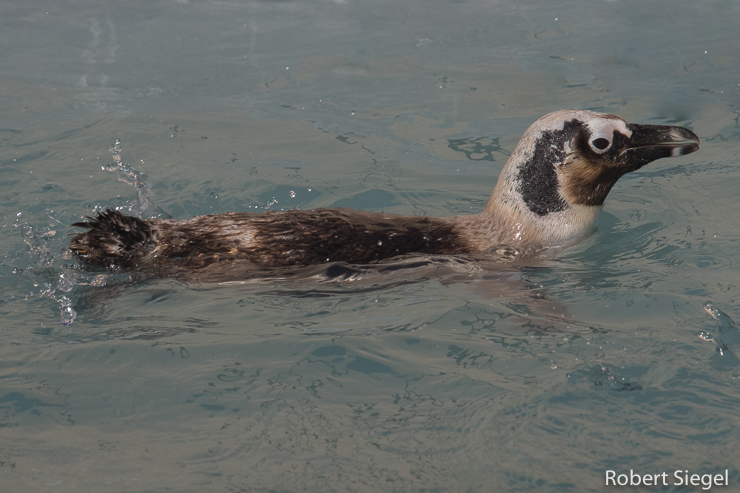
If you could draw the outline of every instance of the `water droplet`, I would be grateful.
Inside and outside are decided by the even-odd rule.
[[[59,273],[58,289],[64,292],[69,292],[73,289],[75,284],[75,280],[74,276],[68,275],[63,274],[65,273]]]
[[[71,325],[75,319],[77,315],[75,310],[70,306],[62,307],[61,318],[60,322],[64,325]]]
[[[77,315],[75,310],[71,307],[72,303],[70,299],[65,296],[61,296],[57,301],[59,302],[61,310],[61,320],[60,320],[63,325],[68,325],[72,324],[75,319]]]

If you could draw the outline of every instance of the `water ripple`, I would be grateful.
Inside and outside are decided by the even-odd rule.
[[[694,252],[686,250],[677,250],[666,255],[665,261],[668,265],[679,266],[685,266],[700,269],[727,270],[733,267],[733,259],[728,255],[715,251],[710,254]]]

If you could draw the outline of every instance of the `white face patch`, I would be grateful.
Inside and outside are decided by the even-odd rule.
[[[575,120],[582,122],[591,135],[589,142],[591,149],[598,154],[602,154],[610,150],[615,130],[630,139],[632,132],[625,121],[617,116],[598,113],[586,110],[561,110],[546,115],[538,120],[528,129],[527,134],[531,135],[533,139],[538,140],[545,133],[558,131],[563,129],[566,123]]]
[[[625,121],[617,118],[611,118],[598,117],[588,120],[585,124],[591,134],[589,140],[589,145],[594,152],[601,155],[611,149],[614,133],[617,132],[629,138],[632,134]]]

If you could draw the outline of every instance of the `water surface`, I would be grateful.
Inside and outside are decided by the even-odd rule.
[[[319,1],[3,2],[0,6],[0,272],[0,483],[6,491],[603,491],[606,470],[672,474],[677,468],[703,474],[729,471],[730,485],[740,485],[737,334],[740,223],[737,212],[740,68],[736,1],[567,1],[369,2]],[[541,263],[497,265],[460,258],[429,266],[346,279],[309,279],[221,285],[156,281],[131,283],[121,274],[101,288],[64,253],[73,222],[101,207],[119,207],[143,215],[187,217],[197,214],[338,206],[405,214],[449,216],[480,211],[504,162],[531,121],[563,107],[616,113],[631,122],[687,125],[703,139],[699,153],[656,163],[622,179],[611,193],[593,236]],[[120,138],[122,168],[108,150]]]

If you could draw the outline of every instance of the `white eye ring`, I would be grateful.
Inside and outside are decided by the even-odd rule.
[[[600,154],[604,153],[609,150],[612,144],[611,136],[602,133],[599,133],[592,135],[589,144],[592,150],[597,153]]]

